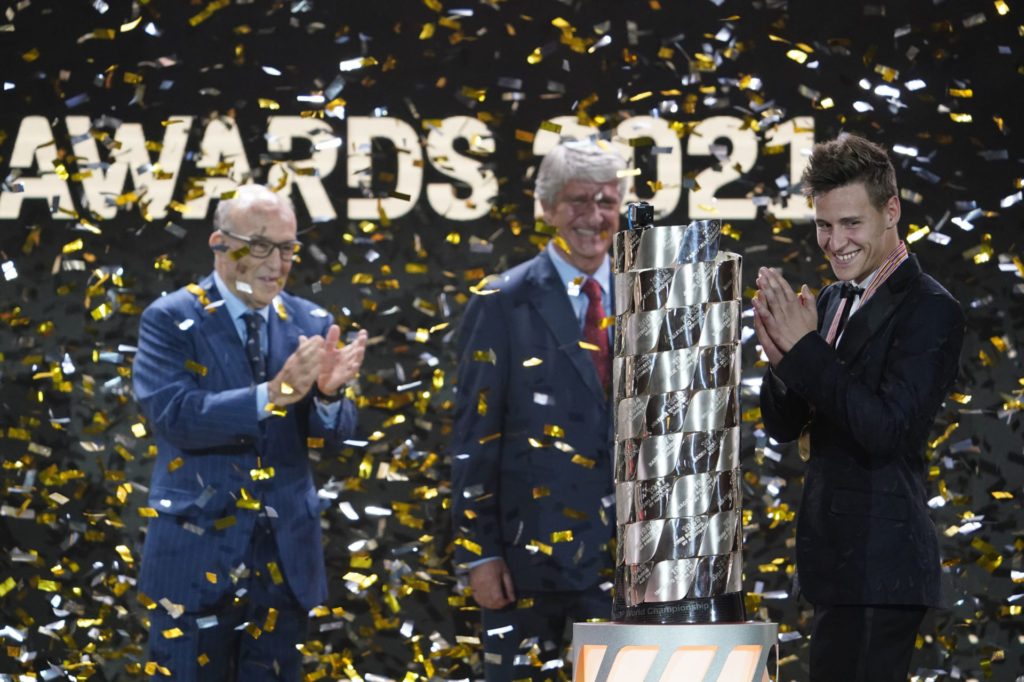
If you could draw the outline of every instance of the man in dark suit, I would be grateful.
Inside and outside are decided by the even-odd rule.
[[[295,644],[304,641],[308,610],[326,597],[319,501],[309,465],[309,448],[330,450],[355,429],[355,406],[340,394],[346,383],[356,376],[365,350],[366,332],[339,350],[339,329],[325,309],[282,291],[299,245],[294,211],[287,199],[262,186],[244,185],[217,206],[209,244],[214,253],[214,272],[201,281],[158,298],[142,315],[133,372],[135,393],[157,442],[157,454],[150,487],[150,515],[139,581],[140,600],[150,608],[149,673],[154,679],[195,680],[300,680],[300,656]]]
[[[567,622],[610,617],[610,540],[614,535],[614,500],[611,453],[613,428],[609,398],[611,369],[609,317],[613,314],[609,246],[618,226],[625,181],[618,172],[626,166],[622,157],[591,142],[570,141],[555,147],[540,164],[535,190],[546,220],[557,234],[540,254],[491,281],[467,306],[458,343],[460,358],[453,443],[453,503],[457,564],[468,570],[472,595],[482,610],[486,676],[489,681],[551,676],[550,667],[561,665]]]
[[[803,178],[804,193],[813,200],[818,242],[839,281],[824,288],[817,300],[805,284],[797,297],[779,271],[765,267],[758,271],[754,326],[770,365],[761,387],[761,406],[766,432],[777,441],[801,440],[801,451],[808,456],[797,528],[797,575],[799,588],[816,609],[810,645],[811,680],[825,682],[906,680],[917,631],[927,607],[941,607],[939,546],[936,531],[928,515],[925,452],[929,430],[956,377],[965,319],[957,301],[922,269],[898,236],[900,208],[894,169],[884,149],[861,138],[847,134],[815,146]]]

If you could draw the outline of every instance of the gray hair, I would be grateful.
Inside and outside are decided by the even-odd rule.
[[[236,188],[234,197],[219,200],[213,215],[213,231],[225,228],[233,231],[233,219],[240,214],[244,215],[252,213],[271,214],[290,214],[294,220],[295,212],[290,200],[284,195],[277,193],[263,185],[245,184]]]
[[[627,165],[624,159],[616,152],[602,147],[590,139],[564,140],[545,155],[540,165],[535,184],[535,196],[545,204],[553,204],[556,196],[570,180],[580,180],[599,183],[618,181],[619,197],[624,197],[628,189],[628,176],[618,176],[618,171],[626,169]]]

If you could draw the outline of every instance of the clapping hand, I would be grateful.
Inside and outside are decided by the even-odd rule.
[[[778,269],[761,267],[756,280],[758,292],[752,301],[754,312],[754,329],[771,365],[776,366],[783,356],[806,334],[817,329],[817,314],[815,297],[806,284],[802,285],[799,293],[795,295],[791,287]]]
[[[323,344],[324,352],[321,359],[317,381],[318,387],[323,394],[332,395],[338,392],[340,388],[357,376],[364,357],[368,336],[366,330],[360,330],[354,341],[339,349],[338,342],[340,335],[340,328],[336,325],[331,325]]]

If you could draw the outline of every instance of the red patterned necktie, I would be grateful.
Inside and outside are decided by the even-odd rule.
[[[589,302],[586,312],[583,337],[586,342],[595,346],[597,350],[591,350],[592,357],[599,380],[606,391],[610,389],[611,379],[611,368],[608,335],[607,330],[602,328],[601,323],[605,316],[600,285],[594,278],[588,278],[583,285],[582,290],[588,296]]]

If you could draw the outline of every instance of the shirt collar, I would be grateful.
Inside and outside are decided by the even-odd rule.
[[[569,295],[578,296],[582,291],[582,283],[588,278],[594,278],[601,287],[604,295],[610,295],[610,279],[611,273],[610,258],[606,255],[602,263],[593,275],[589,275],[566,261],[564,257],[555,246],[553,239],[548,244],[547,248],[554,266]]]
[[[859,289],[858,297],[862,295],[863,292],[868,290],[871,284],[881,269],[881,265],[860,283],[857,283],[852,280],[848,282]]]
[[[232,320],[236,320],[251,311],[247,305],[231,291],[218,273],[214,270],[213,274],[215,284],[220,294],[226,308]],[[264,322],[269,322],[269,305],[255,311],[263,318]]]

